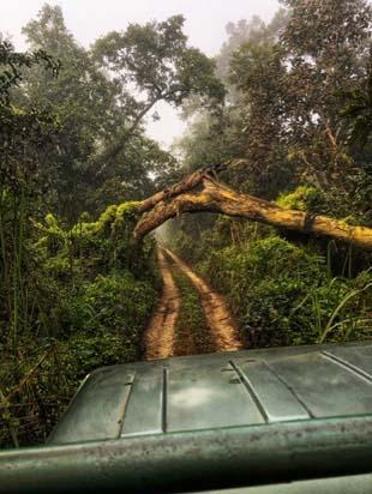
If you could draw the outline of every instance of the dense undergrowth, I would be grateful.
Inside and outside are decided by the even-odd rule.
[[[32,274],[22,280],[20,301],[30,299],[30,304],[21,303],[17,306],[23,311],[17,315],[12,310],[12,318],[6,326],[3,319],[1,346],[2,362],[0,371],[1,389],[1,424],[0,445],[5,446],[31,444],[43,441],[71,398],[82,378],[92,370],[100,366],[128,362],[140,358],[142,333],[157,298],[157,278],[154,268],[153,245],[150,240],[135,251],[129,245],[129,237],[135,217],[132,202],[109,207],[96,222],[80,222],[71,228],[63,228],[56,218],[49,214],[44,223],[33,223],[33,240],[23,254],[28,266],[32,259]],[[7,217],[4,208],[2,212],[3,222]]]
[[[187,227],[180,231],[174,226],[172,230],[173,247],[210,281],[214,288],[225,294],[241,328],[246,348],[271,346],[345,341],[371,338],[372,332],[372,272],[368,267],[371,261],[368,255],[336,243],[278,231],[266,226],[247,224],[248,222],[219,217],[210,227],[200,231],[198,240],[186,233]],[[281,206],[320,212],[328,207],[325,200],[323,204],[316,189],[300,187],[289,194],[282,194],[278,201]]]

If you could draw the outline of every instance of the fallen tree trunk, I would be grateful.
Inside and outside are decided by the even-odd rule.
[[[198,170],[189,175],[178,183],[151,196],[141,202],[138,208],[139,213],[143,213],[155,207],[159,203],[163,201],[168,200],[188,191],[193,190],[202,183],[204,179],[207,179],[210,173],[218,173],[227,167],[231,163],[225,163]]]
[[[184,213],[209,212],[220,213],[234,217],[238,217],[308,234],[327,236],[334,239],[344,241],[363,248],[372,249],[372,228],[350,225],[343,221],[320,215],[300,211],[281,208],[274,203],[248,195],[237,192],[213,180],[204,170],[191,175],[169,190],[160,192],[142,202],[139,208],[140,213],[146,211],[139,220],[134,231],[134,239],[138,241],[169,219]],[[198,192],[189,192],[201,183],[204,187]]]

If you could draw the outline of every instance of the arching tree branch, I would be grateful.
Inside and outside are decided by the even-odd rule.
[[[176,184],[155,194],[144,200],[143,200],[139,206],[139,212],[144,213],[152,209],[160,202],[168,200],[188,191],[195,190],[198,186],[202,184],[203,180],[208,177],[211,173],[216,174],[230,166],[231,162],[219,164],[198,170],[189,175]]]
[[[134,238],[138,241],[167,220],[184,213],[207,212],[220,213],[234,217],[238,217],[308,234],[324,236],[343,241],[368,249],[372,249],[372,228],[350,225],[343,221],[320,215],[316,215],[300,211],[281,208],[274,203],[248,195],[237,192],[217,182],[207,175],[207,170],[196,172],[168,190],[160,192],[142,202],[139,207],[139,212],[144,213],[140,218],[134,230]],[[193,192],[198,185],[202,185],[202,190]]]

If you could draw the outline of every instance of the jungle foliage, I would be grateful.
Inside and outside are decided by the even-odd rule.
[[[66,27],[61,7],[46,4],[24,29],[29,51],[19,54],[8,40],[0,37],[0,377],[0,444],[7,447],[43,442],[86,373],[99,366],[141,359],[141,337],[160,290],[154,259],[154,238],[135,245],[131,236],[138,218],[137,205],[141,200],[177,181],[179,177],[199,168],[238,158],[220,177],[233,189],[277,202],[280,206],[347,220],[350,224],[372,225],[371,44],[372,9],[366,0],[282,0],[282,7],[268,25],[256,17],[227,25],[228,38],[214,61],[189,44],[183,31],[184,17],[175,16],[163,21],[129,25],[125,31],[108,33],[88,48],[82,47]],[[174,220],[165,226],[168,242],[228,298],[248,347],[371,338],[371,255],[349,245],[213,215],[201,214]],[[187,132],[170,153],[145,134],[146,118],[157,119],[156,106],[161,100],[182,111],[189,124]],[[185,302],[178,325],[200,329],[200,339],[205,342],[204,320],[195,292],[180,274],[178,281]]]
[[[99,366],[138,360],[141,355],[142,334],[157,299],[158,280],[154,267],[153,242],[148,240],[137,253],[128,246],[134,221],[133,202],[109,207],[96,222],[79,222],[71,228],[64,228],[50,212],[42,222],[33,222],[33,231],[28,239],[22,260],[14,259],[17,284],[4,285],[5,295],[13,293],[17,298],[9,309],[4,303],[3,310],[8,309],[10,317],[4,311],[1,331],[2,426],[1,444],[14,445],[44,441],[47,435],[84,376]],[[22,262],[20,273],[17,262]],[[24,274],[23,265],[29,269]]]

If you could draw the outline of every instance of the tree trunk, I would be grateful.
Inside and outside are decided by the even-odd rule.
[[[196,171],[186,177],[178,183],[151,196],[141,202],[138,209],[141,214],[155,207],[158,203],[175,197],[183,193],[193,190],[198,186],[202,184],[204,179],[208,179],[208,175],[212,173],[218,173],[227,167],[231,162],[221,164],[212,166],[202,169]]]
[[[237,192],[215,181],[206,175],[206,170],[194,173],[170,189],[158,193],[142,202],[139,207],[139,212],[144,213],[140,218],[134,230],[134,239],[138,241],[167,220],[184,213],[208,212],[219,213],[234,217],[238,217],[308,234],[327,236],[334,239],[344,241],[363,248],[372,249],[372,228],[349,225],[343,221],[320,215],[294,210],[284,209],[273,203],[248,195]],[[189,192],[200,184],[204,185],[200,192]]]
[[[96,158],[95,163],[96,167],[99,169],[96,174],[96,175],[100,176],[106,169],[110,162],[123,150],[125,145],[132,136],[144,117],[151,109],[161,98],[160,97],[153,100],[139,113],[130,127],[124,131],[120,139],[103,151],[101,155]]]

